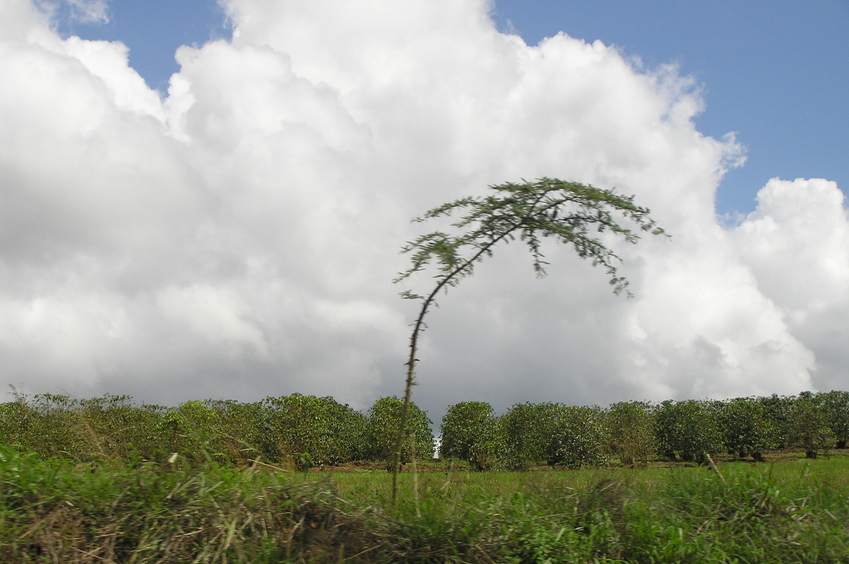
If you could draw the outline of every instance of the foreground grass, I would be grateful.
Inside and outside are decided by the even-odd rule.
[[[697,467],[475,474],[450,472],[420,474],[418,503],[412,493],[410,474],[404,474],[404,493],[396,513],[389,510],[390,476],[384,472],[304,474],[283,473],[261,466],[239,469],[207,465],[199,469],[173,464],[142,464],[129,468],[116,463],[77,464],[0,450],[0,562],[122,563],[257,562],[472,562],[476,563],[657,562],[849,562],[849,457],[759,465],[736,463],[720,465],[720,473]]]

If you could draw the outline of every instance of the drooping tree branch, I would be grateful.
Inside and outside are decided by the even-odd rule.
[[[603,266],[607,271],[614,293],[629,292],[627,279],[618,275],[615,263],[621,259],[593,235],[607,231],[620,235],[630,244],[639,241],[639,230],[658,235],[665,233],[649,216],[649,210],[633,204],[633,198],[583,184],[541,177],[536,182],[508,183],[489,187],[496,193],[485,197],[459,199],[432,209],[413,221],[420,222],[461,212],[466,212],[453,226],[461,232],[457,236],[438,231],[426,234],[402,247],[402,253],[411,253],[411,266],[399,275],[395,282],[401,282],[433,263],[437,266],[436,285],[427,295],[419,295],[408,290],[401,293],[402,297],[420,301],[421,306],[411,333],[404,400],[394,454],[392,503],[394,507],[397,495],[397,480],[412,388],[415,384],[415,370],[419,337],[425,327],[424,319],[440,291],[457,285],[463,279],[473,274],[475,264],[492,255],[494,246],[503,241],[508,242],[518,238],[526,244],[531,252],[533,267],[538,276],[545,276],[547,263],[541,250],[542,238],[552,238],[559,242],[572,245],[579,257],[592,260],[593,266]]]

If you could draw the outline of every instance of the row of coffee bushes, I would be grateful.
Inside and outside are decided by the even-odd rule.
[[[834,391],[826,393],[803,392],[797,396],[778,396],[738,398],[723,401],[709,400],[666,401],[656,404],[645,402],[625,402],[613,404],[607,408],[569,406],[557,403],[515,404],[503,416],[496,416],[491,406],[482,402],[464,402],[450,406],[442,422],[441,457],[466,460],[478,469],[499,468],[519,469],[544,464],[569,467],[598,466],[614,460],[627,465],[659,456],[671,460],[704,462],[708,455],[728,453],[761,460],[763,451],[801,447],[809,457],[832,448],[845,448],[849,433],[849,392]]]
[[[292,465],[305,469],[311,466],[334,465],[354,461],[391,459],[402,405],[397,398],[380,398],[365,415],[331,398],[299,395],[269,397],[254,403],[215,400],[186,402],[177,407],[135,404],[129,396],[107,396],[79,401],[62,395],[43,394],[32,397],[17,396],[15,401],[0,405],[0,442],[47,457],[60,457],[83,461],[118,459],[132,462],[169,460],[176,452],[181,460],[192,462],[215,461],[228,464],[248,464],[258,461],[263,463]],[[402,456],[408,462],[416,452],[418,457],[430,459],[433,453],[431,422],[423,411],[413,404]]]
[[[171,459],[174,453],[189,462],[214,461],[231,464],[263,463],[292,465],[301,468],[361,461],[384,463],[391,461],[402,404],[397,398],[381,398],[364,414],[330,398],[295,394],[249,403],[213,400],[185,402],[176,408],[134,403],[128,395],[79,400],[59,395],[44,394],[0,404],[0,442],[43,455],[83,460],[118,459],[129,461],[159,461]],[[845,448],[849,433],[849,392],[836,392],[744,398],[721,401],[620,402],[607,408],[570,406],[556,403],[516,404],[500,417],[484,402],[464,402],[450,406],[441,424],[441,457],[465,460],[478,469],[498,468],[519,469],[545,464],[568,467],[597,466],[611,461],[631,464],[659,456],[667,459],[703,462],[707,455],[729,453],[758,460],[765,450],[803,448],[809,457],[829,448]],[[431,458],[433,439],[427,415],[413,403],[402,453],[402,461]]]

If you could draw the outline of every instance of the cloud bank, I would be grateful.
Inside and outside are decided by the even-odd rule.
[[[0,2],[0,259],[0,381],[28,393],[130,393],[139,400],[169,404],[208,397],[247,400],[295,392],[333,396],[358,408],[402,390],[404,353],[416,305],[400,299],[391,280],[406,264],[398,249],[422,229],[408,219],[452,198],[483,194],[489,184],[548,176],[619,189],[649,208],[673,238],[652,238],[619,250],[635,299],[612,296],[603,273],[576,258],[571,248],[546,248],[550,276],[537,280],[521,247],[505,246],[442,300],[425,335],[415,399],[437,420],[446,405],[463,400],[487,400],[500,409],[524,400],[606,404],[618,400],[719,397],[849,387],[849,221],[839,186],[823,179],[771,180],[760,190],[757,210],[733,228],[722,227],[714,211],[715,190],[728,167],[743,164],[743,151],[732,135],[717,140],[698,133],[692,120],[705,106],[693,81],[670,67],[639,70],[612,48],[560,34],[533,47],[494,28],[484,0],[379,0],[374,2],[229,0],[224,5],[234,25],[233,39],[178,49],[179,71],[163,100],[128,65],[125,45],[56,36],[44,11],[25,0]],[[427,289],[427,276],[412,281],[413,289]],[[100,2],[82,2],[96,12]]]

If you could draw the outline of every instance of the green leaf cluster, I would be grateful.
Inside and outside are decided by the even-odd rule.
[[[451,405],[442,420],[441,431],[440,458],[452,458],[466,461],[477,470],[487,470],[493,468],[503,449],[503,442],[499,429],[499,421],[495,416],[492,406],[485,402],[469,401]]]
[[[794,402],[792,408],[792,422],[790,428],[790,435],[791,443],[800,446],[805,449],[808,457],[814,458],[819,450],[828,449],[834,442],[836,438],[830,425],[831,419],[829,412],[825,410],[822,395],[804,391]]]
[[[607,437],[603,410],[596,407],[569,406],[558,403],[545,402],[537,404],[529,403],[514,404],[499,420],[499,430],[502,435],[501,441],[502,465],[510,469],[523,469],[544,464],[574,468],[603,465],[608,460]]]
[[[704,462],[707,455],[718,453],[722,447],[722,434],[720,424],[715,411],[707,401],[686,400],[677,402],[669,400],[663,402],[657,407],[655,415],[655,433],[659,450],[665,456],[674,460]]]
[[[501,426],[506,446],[505,461],[507,468],[515,470],[524,469],[546,463],[548,456],[548,448],[562,405],[549,402],[535,404],[526,402],[514,405],[501,417]]]
[[[777,448],[778,444],[778,426],[770,417],[766,406],[753,398],[737,398],[724,402],[717,402],[716,409],[719,423],[723,433],[723,445],[730,452],[736,453],[742,458],[751,456],[757,460],[762,458],[762,453],[767,450]]]
[[[654,408],[650,403],[642,401],[631,401],[612,404],[608,409],[605,415],[605,421],[607,428],[609,452],[613,455],[618,456],[623,464],[630,465],[640,462],[645,462],[656,452],[656,443],[654,431]]]
[[[386,462],[387,468],[391,469],[393,463],[395,442],[399,431],[403,407],[403,401],[395,397],[385,397],[377,400],[370,409],[367,416],[368,434],[370,440],[369,449],[369,459]],[[414,404],[410,402],[407,422],[404,432],[404,439],[402,443],[401,463],[409,463],[413,458],[431,460],[434,454],[434,439],[431,429],[432,422],[424,411]]]
[[[311,465],[333,465],[366,458],[367,424],[365,416],[346,405],[340,404],[330,397],[319,397],[294,394],[287,396],[266,398],[262,403],[263,450],[274,459],[291,458],[301,470]]]
[[[821,395],[821,408],[825,411],[829,427],[836,441],[837,448],[845,448],[849,439],[849,392],[834,390]]]
[[[552,432],[547,449],[547,463],[551,466],[574,468],[601,466],[607,462],[608,454],[606,447],[606,431],[604,423],[604,415],[601,409],[597,407],[573,406],[561,406],[552,427]]]

